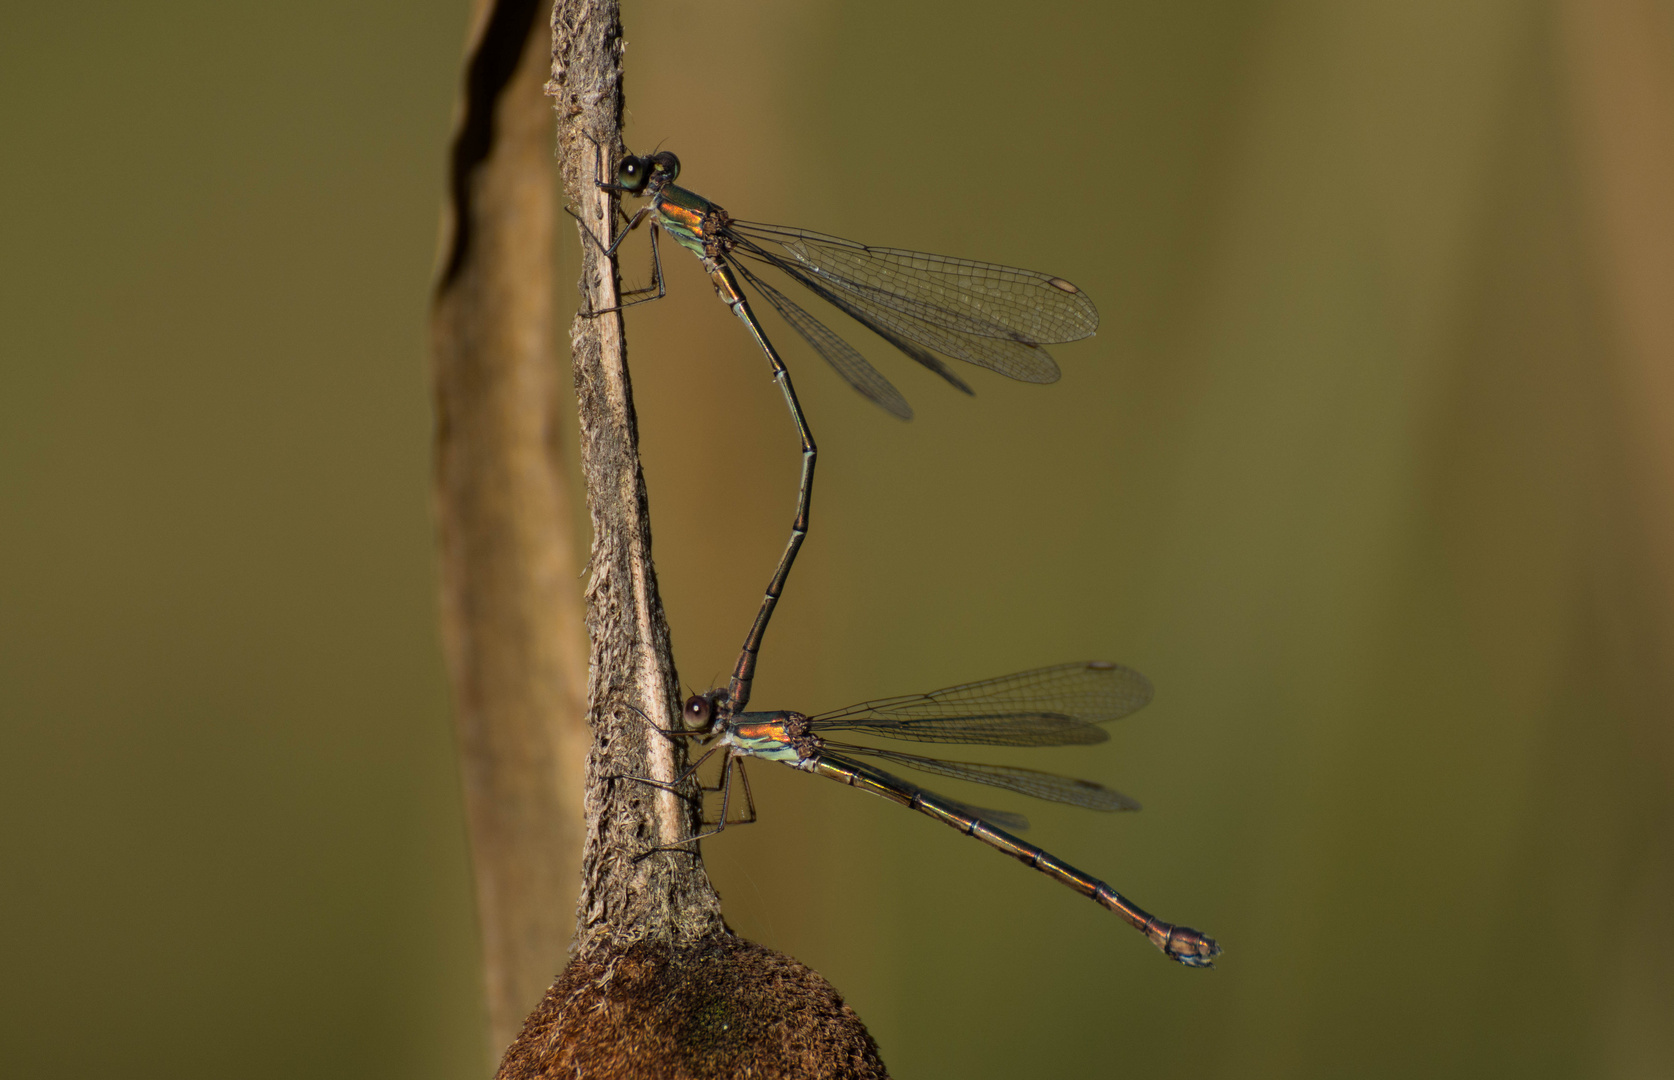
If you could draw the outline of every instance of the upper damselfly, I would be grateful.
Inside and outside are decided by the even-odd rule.
[[[1160,921],[1101,881],[1004,830],[1027,830],[1028,820],[1014,813],[972,806],[932,792],[857,758],[863,757],[1093,810],[1138,810],[1137,802],[1097,783],[1029,769],[983,763],[947,761],[883,748],[833,741],[832,732],[849,732],[911,741],[1000,746],[1057,746],[1094,744],[1109,738],[1101,723],[1130,714],[1151,700],[1151,684],[1136,671],[1110,662],[1081,662],[1047,667],[931,692],[872,701],[813,716],[795,712],[734,712],[724,690],[689,697],[683,710],[687,727],[664,735],[697,737],[715,744],[671,784],[635,777],[656,787],[677,792],[713,754],[725,755],[717,784],[699,790],[721,792],[720,816],[710,829],[663,850],[681,850],[732,825],[754,822],[757,814],[744,765],[746,757],[775,761],[880,795],[950,826],[1020,860],[1120,915],[1168,956],[1187,967],[1212,967],[1221,949],[1213,939],[1193,929]],[[735,822],[728,818],[734,776],[740,781],[747,812]]]
[[[600,189],[648,199],[612,243],[600,245],[610,257],[633,228],[650,217],[653,284],[624,293],[625,303],[589,313],[598,315],[666,295],[657,238],[663,229],[700,258],[719,295],[743,322],[764,353],[789,408],[801,441],[803,464],[793,531],[728,685],[726,698],[730,708],[741,712],[748,703],[756,659],[765,630],[806,533],[817,449],[785,366],[750,307],[739,281],[747,282],[857,391],[895,416],[908,420],[913,413],[901,393],[852,346],[758,274],[758,268],[774,268],[880,336],[900,351],[966,393],[973,392],[937,354],[960,359],[1024,382],[1049,383],[1059,379],[1059,368],[1043,346],[1082,339],[1095,333],[1099,314],[1090,299],[1069,280],[1041,272],[893,248],[874,247],[807,230],[737,220],[711,201],[674,184],[681,170],[677,155],[666,151],[621,159],[614,183],[599,182]]]

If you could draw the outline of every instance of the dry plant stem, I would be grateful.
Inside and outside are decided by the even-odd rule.
[[[542,87],[547,69],[543,1],[480,2],[474,10],[452,156],[448,218],[431,318],[431,355],[437,416],[434,489],[441,558],[442,630],[452,684],[483,946],[491,1044],[497,1050],[509,1041],[558,968],[573,927],[569,917],[581,847],[582,763],[588,743],[583,714],[584,646],[569,478],[558,438],[559,389],[554,354],[552,247],[555,206],[548,106]]]
[[[684,744],[653,732],[646,719],[664,728],[678,728],[677,677],[652,563],[647,494],[637,452],[637,434],[620,312],[575,318],[571,333],[573,373],[578,402],[582,465],[593,532],[587,600],[587,627],[591,644],[588,707],[594,742],[587,763],[586,830],[575,952],[583,957],[598,948],[619,948],[641,939],[674,944],[724,932],[719,903],[697,855],[665,853],[639,859],[648,848],[675,843],[693,832],[696,810],[689,800],[620,777],[648,777],[671,783],[685,762]],[[553,93],[559,121],[560,162],[566,196],[581,228],[607,243],[616,225],[612,198],[599,188],[599,164],[621,156],[621,37],[617,5],[609,0],[560,1],[554,13]],[[613,308],[619,299],[615,268],[592,239],[581,236],[583,309]]]
[[[691,836],[697,822],[694,804],[620,777],[638,776],[670,781],[685,762],[684,745],[653,732],[646,720],[673,728],[679,717],[668,634],[651,564],[648,514],[619,312],[574,322],[572,344],[584,472],[594,535],[586,611],[592,649],[588,707],[594,742],[588,758],[583,879],[572,961],[501,1060],[501,1080],[562,1077],[665,1078],[780,1077],[883,1078],[886,1074],[866,1029],[825,980],[796,961],[732,936],[722,920],[718,899],[696,854],[644,852]],[[598,163],[621,156],[621,32],[615,0],[559,0],[553,19],[552,93],[558,114],[561,167],[566,193],[581,225],[583,309],[612,308],[619,292],[614,270],[589,234],[608,243],[616,225],[611,197],[598,189]]]

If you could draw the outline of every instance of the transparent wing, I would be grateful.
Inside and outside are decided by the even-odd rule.
[[[1140,810],[1140,803],[1121,793],[1093,782],[1030,769],[982,763],[947,761],[878,748],[830,743],[844,755],[867,755],[922,771],[1012,791],[1036,798],[1099,811]],[[987,818],[988,811],[974,815]]]
[[[907,346],[906,342],[971,362],[1024,382],[1054,382],[1061,373],[1042,344],[1076,340],[1094,333],[1098,320],[1096,308],[1078,288],[1061,278],[1027,270],[897,249],[874,248],[804,230],[735,221],[729,227],[738,242],[735,250],[773,265],[894,344],[914,359],[953,381],[953,377],[937,360]]]
[[[873,247],[817,232],[762,223],[734,221],[728,227],[782,249],[811,274],[838,289],[943,328],[970,335],[1004,338],[1036,344],[1066,343],[1093,335],[1099,323],[1096,306],[1077,286],[1057,276],[1019,268],[900,249]]]
[[[866,773],[909,795],[923,796],[940,802],[957,812],[1013,831],[1027,831],[1030,826],[1028,819],[1021,814],[973,805],[932,792],[892,774],[872,766],[862,766],[850,761],[846,761],[838,754],[825,755],[826,760],[853,768],[863,769]],[[850,750],[864,752],[866,748],[849,746]]]
[[[897,417],[910,420],[913,412],[898,390],[856,350],[812,315],[763,280],[744,263],[736,261],[731,264],[779,313],[846,381],[864,396]],[[897,336],[846,307],[812,282],[802,281],[816,294],[828,299],[884,338],[904,354],[927,368],[967,395],[974,395],[974,391],[929,350]]]
[[[874,313],[870,307],[851,297],[839,295],[792,264],[758,248],[749,241],[742,240],[739,250],[781,270],[797,282],[886,340],[905,355],[924,366],[964,393],[971,395],[975,392],[951,371],[935,354],[903,335],[915,332],[904,320],[893,315]],[[1015,362],[1037,365],[1025,373],[1013,375],[1023,381],[1050,382],[1058,378],[1057,366],[1047,358],[1048,368],[1038,368],[1039,357],[1044,355],[1044,350],[1037,350],[1037,356],[1025,356]],[[930,341],[953,355],[963,348],[943,331],[920,328],[915,335]],[[760,278],[750,273],[751,281],[760,284]],[[746,264],[734,262],[741,271]]]
[[[1101,742],[1108,738],[1107,731],[1094,725],[1126,716],[1150,702],[1153,687],[1144,676],[1125,666],[1102,661],[1063,664],[950,687],[928,693],[875,700],[810,717],[810,727],[816,731],[861,730],[886,737],[931,742],[1024,746],[1074,745]]]
[[[864,396],[900,419],[912,419],[912,410],[900,392],[854,348],[810,314],[741,263],[733,263],[741,276],[760,293],[790,326],[794,329],[852,386]]]
[[[742,239],[735,252],[751,256],[772,265],[864,325],[899,346],[904,341],[973,363],[1022,382],[1051,383],[1060,377],[1059,367],[1043,347],[1026,341],[965,333],[933,324],[860,295],[834,287],[832,282],[809,273],[806,267]],[[924,364],[923,354],[903,348],[911,357]],[[931,367],[945,376],[945,368]]]

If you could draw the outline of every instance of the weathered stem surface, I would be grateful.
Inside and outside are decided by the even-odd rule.
[[[491,1046],[506,1046],[556,971],[573,928],[568,913],[580,859],[585,659],[571,498],[557,421],[561,398],[555,363],[552,249],[555,201],[545,82],[544,0],[481,0],[475,5],[451,161],[447,230],[430,320],[436,423],[434,491],[440,545],[443,636],[452,682],[483,948]]]
[[[651,534],[620,311],[594,317],[577,316],[571,328],[573,375],[578,402],[581,459],[593,532],[585,621],[591,645],[587,713],[594,737],[587,765],[585,847],[574,953],[580,955],[641,940],[672,942],[700,939],[723,931],[719,901],[697,856],[667,854],[638,858],[647,848],[676,843],[693,832],[694,806],[674,794],[620,778],[644,776],[671,783],[685,763],[684,743],[651,730],[679,728],[678,681],[651,557]],[[621,155],[621,36],[614,2],[561,2],[554,12],[556,36],[552,87],[560,115],[560,161],[566,195],[582,229],[605,244],[612,238],[614,202],[598,185],[598,166]],[[619,301],[614,263],[604,259],[600,244],[582,236],[582,301],[584,310],[613,308]]]
[[[693,803],[623,777],[673,780],[686,761],[684,745],[651,729],[678,727],[677,679],[652,563],[647,497],[637,451],[637,431],[619,312],[575,321],[570,338],[580,419],[581,461],[594,533],[586,621],[591,643],[588,714],[594,738],[588,759],[583,877],[571,963],[506,1053],[498,1075],[505,1080],[541,1077],[882,1077],[886,1075],[867,1031],[826,980],[797,962],[731,935],[722,918],[719,901],[696,854],[644,852],[692,836],[698,817]],[[620,159],[622,37],[616,0],[559,0],[553,16],[552,93],[558,113],[560,159],[565,191],[581,228],[583,310],[602,310],[619,302],[615,267],[601,255],[618,225],[613,198],[598,187],[600,166]]]

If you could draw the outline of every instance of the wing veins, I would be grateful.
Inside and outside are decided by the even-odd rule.
[[[1040,799],[1098,811],[1139,810],[1139,804],[1131,798],[1097,783],[1038,770],[993,764],[942,760],[878,748],[830,743],[844,754],[870,756],[922,771],[1010,791]]]

